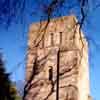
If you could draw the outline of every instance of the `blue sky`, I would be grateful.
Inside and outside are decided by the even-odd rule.
[[[23,62],[24,58],[24,56],[26,48],[25,46],[26,46],[24,38],[20,28],[21,28],[20,26],[16,25],[13,26],[15,27],[12,27],[7,30],[1,30],[0,33],[0,46],[1,50],[0,51],[3,52],[4,59],[6,68],[7,68],[7,72],[12,72],[12,76],[11,77],[14,81],[17,80],[15,81],[19,80],[23,80],[24,76],[24,66],[23,64],[25,63],[20,64],[20,67],[19,64],[21,62]]]
[[[38,20],[38,17],[31,18],[27,15],[29,19],[25,24],[24,26],[20,24],[12,24],[9,28],[8,30],[2,29],[0,31],[0,48],[2,48],[1,51],[3,52],[5,60],[5,64],[7,69],[7,72],[12,72],[12,74],[10,78],[14,81],[23,80],[24,80],[25,76],[25,55],[27,48],[27,36],[28,30],[30,23],[31,23]],[[100,85],[99,87],[100,81],[100,48],[100,10],[99,8],[93,12],[91,12],[88,18],[88,21],[83,28],[84,33],[86,36],[88,40],[89,44],[89,51],[90,73],[90,83],[91,95],[93,96],[94,100],[99,100],[100,98],[99,91],[100,93]],[[38,15],[39,15],[43,14],[39,12]],[[30,2],[30,4],[30,9],[32,6]],[[94,5],[92,4],[94,3],[90,3],[91,4],[90,6]],[[78,13],[76,10],[75,13]],[[98,1],[100,0],[96,0]],[[41,10],[41,7],[40,8]]]

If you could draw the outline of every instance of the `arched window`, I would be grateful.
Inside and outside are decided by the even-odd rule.
[[[51,66],[49,66],[49,81],[52,81],[53,77],[53,67]]]

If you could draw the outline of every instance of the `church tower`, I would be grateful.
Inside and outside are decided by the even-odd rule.
[[[28,92],[26,96],[26,100],[88,100],[89,94],[89,74],[88,55],[88,46],[83,34],[81,31],[76,19],[74,16],[66,16],[59,18],[51,19],[50,22],[46,21],[44,21],[32,24],[29,30],[28,50],[27,64],[26,69],[26,79],[27,83],[30,79],[30,86]]]

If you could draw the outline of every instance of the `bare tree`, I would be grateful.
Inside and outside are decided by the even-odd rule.
[[[84,45],[83,38],[81,33],[81,29],[83,25],[86,20],[86,19],[88,16],[89,11],[88,7],[89,3],[88,5],[88,0],[79,0],[77,1],[79,5],[76,5],[76,2],[75,5],[73,3],[73,5],[68,4],[67,3],[66,0],[53,0],[50,2],[48,3],[50,4],[41,3],[41,0],[37,0],[39,1],[37,2],[40,6],[41,8],[42,6],[42,11],[44,15],[42,15],[41,20],[43,20],[42,18],[46,17],[47,21],[47,23],[43,29],[42,31],[43,31],[42,37],[41,38],[38,42],[34,47],[37,47],[38,45],[42,40],[45,34],[47,28],[50,22],[50,19],[56,16],[53,15],[58,12],[59,12],[59,15],[57,16],[61,16],[62,14],[61,8],[66,8],[64,7],[68,8],[67,7],[65,4],[65,3],[68,5],[71,5],[69,6],[68,7],[69,8],[69,10],[73,8],[75,7],[73,6],[76,6],[80,7],[80,14],[81,18],[79,22],[75,24],[77,25],[74,26],[79,25],[80,27],[79,26],[79,31],[80,39],[82,44],[81,53],[81,58],[83,55],[83,51]],[[23,100],[25,99],[25,97],[30,90],[32,86],[33,88],[35,84],[35,86],[35,87],[39,85],[36,85],[37,82],[41,80],[36,81],[36,83],[34,84],[31,84],[32,81],[34,77],[34,72],[33,72],[35,69],[34,68],[36,67],[33,67],[33,71],[32,70],[32,76],[30,76],[30,78],[25,87],[25,89],[28,88],[26,89],[28,90],[24,90],[28,92],[24,92],[24,95]],[[55,93],[54,86],[57,81],[58,83],[59,81],[59,74],[60,76],[70,71],[71,70],[73,69],[70,69],[63,72],[59,73],[59,69],[58,68],[58,73],[57,80],[53,81],[51,81],[51,86],[52,84],[51,90],[46,98],[43,99],[46,100],[51,96],[54,91]],[[74,90],[70,92],[69,90],[69,92],[66,96],[66,100],[69,99],[73,98],[69,96],[74,93],[73,92],[73,91],[77,91],[77,89],[78,88],[74,87]],[[33,98],[39,93],[37,92],[38,93],[34,94]],[[38,66],[36,64],[36,60],[34,65],[33,63],[34,66]],[[58,86],[57,88],[57,92],[59,92]],[[69,86],[64,86],[69,88],[71,87]],[[73,100],[75,99],[76,98],[74,95]],[[28,84],[30,86],[27,88]],[[58,67],[59,65],[59,61],[58,62]],[[73,39],[75,38],[73,35]],[[59,97],[58,93],[57,96],[58,97]],[[41,33],[42,32],[38,33],[41,34]],[[57,58],[59,59],[59,57]],[[58,52],[59,54],[59,51]],[[80,61],[81,63],[81,60]]]
[[[83,51],[84,46],[84,43],[82,38],[83,38],[81,34],[81,29],[87,19],[87,18],[89,15],[89,0],[76,0],[74,3],[70,2],[72,0],[43,0],[45,1],[41,0],[33,0],[35,4],[32,5],[36,6],[36,9],[34,8],[34,10],[31,6],[30,10],[31,9],[30,13],[27,13],[31,16],[35,18],[35,16],[38,16],[40,20],[40,22],[44,20],[47,20],[47,22],[44,28],[42,29],[43,33],[43,35],[40,31],[39,34],[39,35],[42,34],[42,36],[40,40],[38,42],[34,47],[37,47],[42,40],[45,34],[47,28],[50,22],[50,19],[57,16],[58,17],[65,15],[69,15],[71,11],[75,9],[75,7],[78,7],[79,13],[78,12],[79,19],[80,19],[76,25],[78,25],[80,26],[79,30],[80,34],[80,39],[82,43],[82,47],[81,51]],[[26,10],[29,6],[29,2],[26,0],[12,0],[14,1],[10,0],[1,0],[0,3],[0,9],[1,7],[0,14],[0,24],[8,25],[16,20],[21,19],[25,18],[23,17],[24,13],[26,13]],[[25,99],[25,97],[30,89],[35,85],[36,87],[36,84],[32,84],[32,80],[33,80],[35,75],[40,72],[38,71],[40,70],[36,69],[36,66],[40,66],[36,64],[38,64],[37,58],[36,56],[34,63],[33,61],[33,66],[31,75],[29,81],[27,81],[27,82],[24,89],[24,93],[23,100]],[[54,90],[54,86],[55,82],[51,81],[52,85],[52,87],[51,91],[48,95],[44,100],[48,100],[46,99],[52,94]],[[99,8],[99,4],[97,4],[93,9],[93,11],[98,8]],[[62,75],[67,72],[70,70],[68,70],[59,74]],[[37,11],[37,9],[36,11],[37,7],[39,9],[39,13],[42,13],[39,15]],[[83,52],[81,54],[81,58],[83,53]],[[41,59],[41,60],[45,60],[43,59],[45,58]],[[34,94],[34,96],[36,95],[38,94]],[[68,98],[70,97],[65,96]],[[57,81],[56,79],[55,81]],[[65,9],[67,10],[64,10]],[[74,39],[74,36],[73,37]]]

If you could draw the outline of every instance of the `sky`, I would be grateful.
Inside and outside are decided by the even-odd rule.
[[[38,17],[30,18],[28,15],[29,20],[25,21],[25,25],[18,24],[20,23],[14,24],[14,23],[7,29],[0,28],[0,51],[2,51],[4,56],[5,65],[7,70],[7,72],[11,72],[12,73],[10,77],[13,81],[15,81],[24,80],[25,76],[25,67],[26,55],[25,55],[27,51],[27,40],[29,25],[35,21],[38,21]],[[83,28],[83,31],[88,41],[89,45],[89,64],[90,72],[90,87],[91,95],[94,99],[95,100],[99,100],[100,98],[100,94],[99,96],[100,90],[100,85],[99,87],[100,81],[100,47],[100,8],[99,8],[93,12],[92,12],[90,8],[90,10],[91,12],[88,18],[89,20],[88,22],[87,20]],[[38,15],[40,15],[43,13],[39,12]],[[30,2],[30,7],[28,8],[31,8],[31,4]],[[90,4],[93,5],[93,3]],[[98,1],[100,0],[96,0]],[[35,4],[34,6],[36,6]],[[77,13],[76,11],[75,13]],[[40,8],[41,10],[41,7]]]

